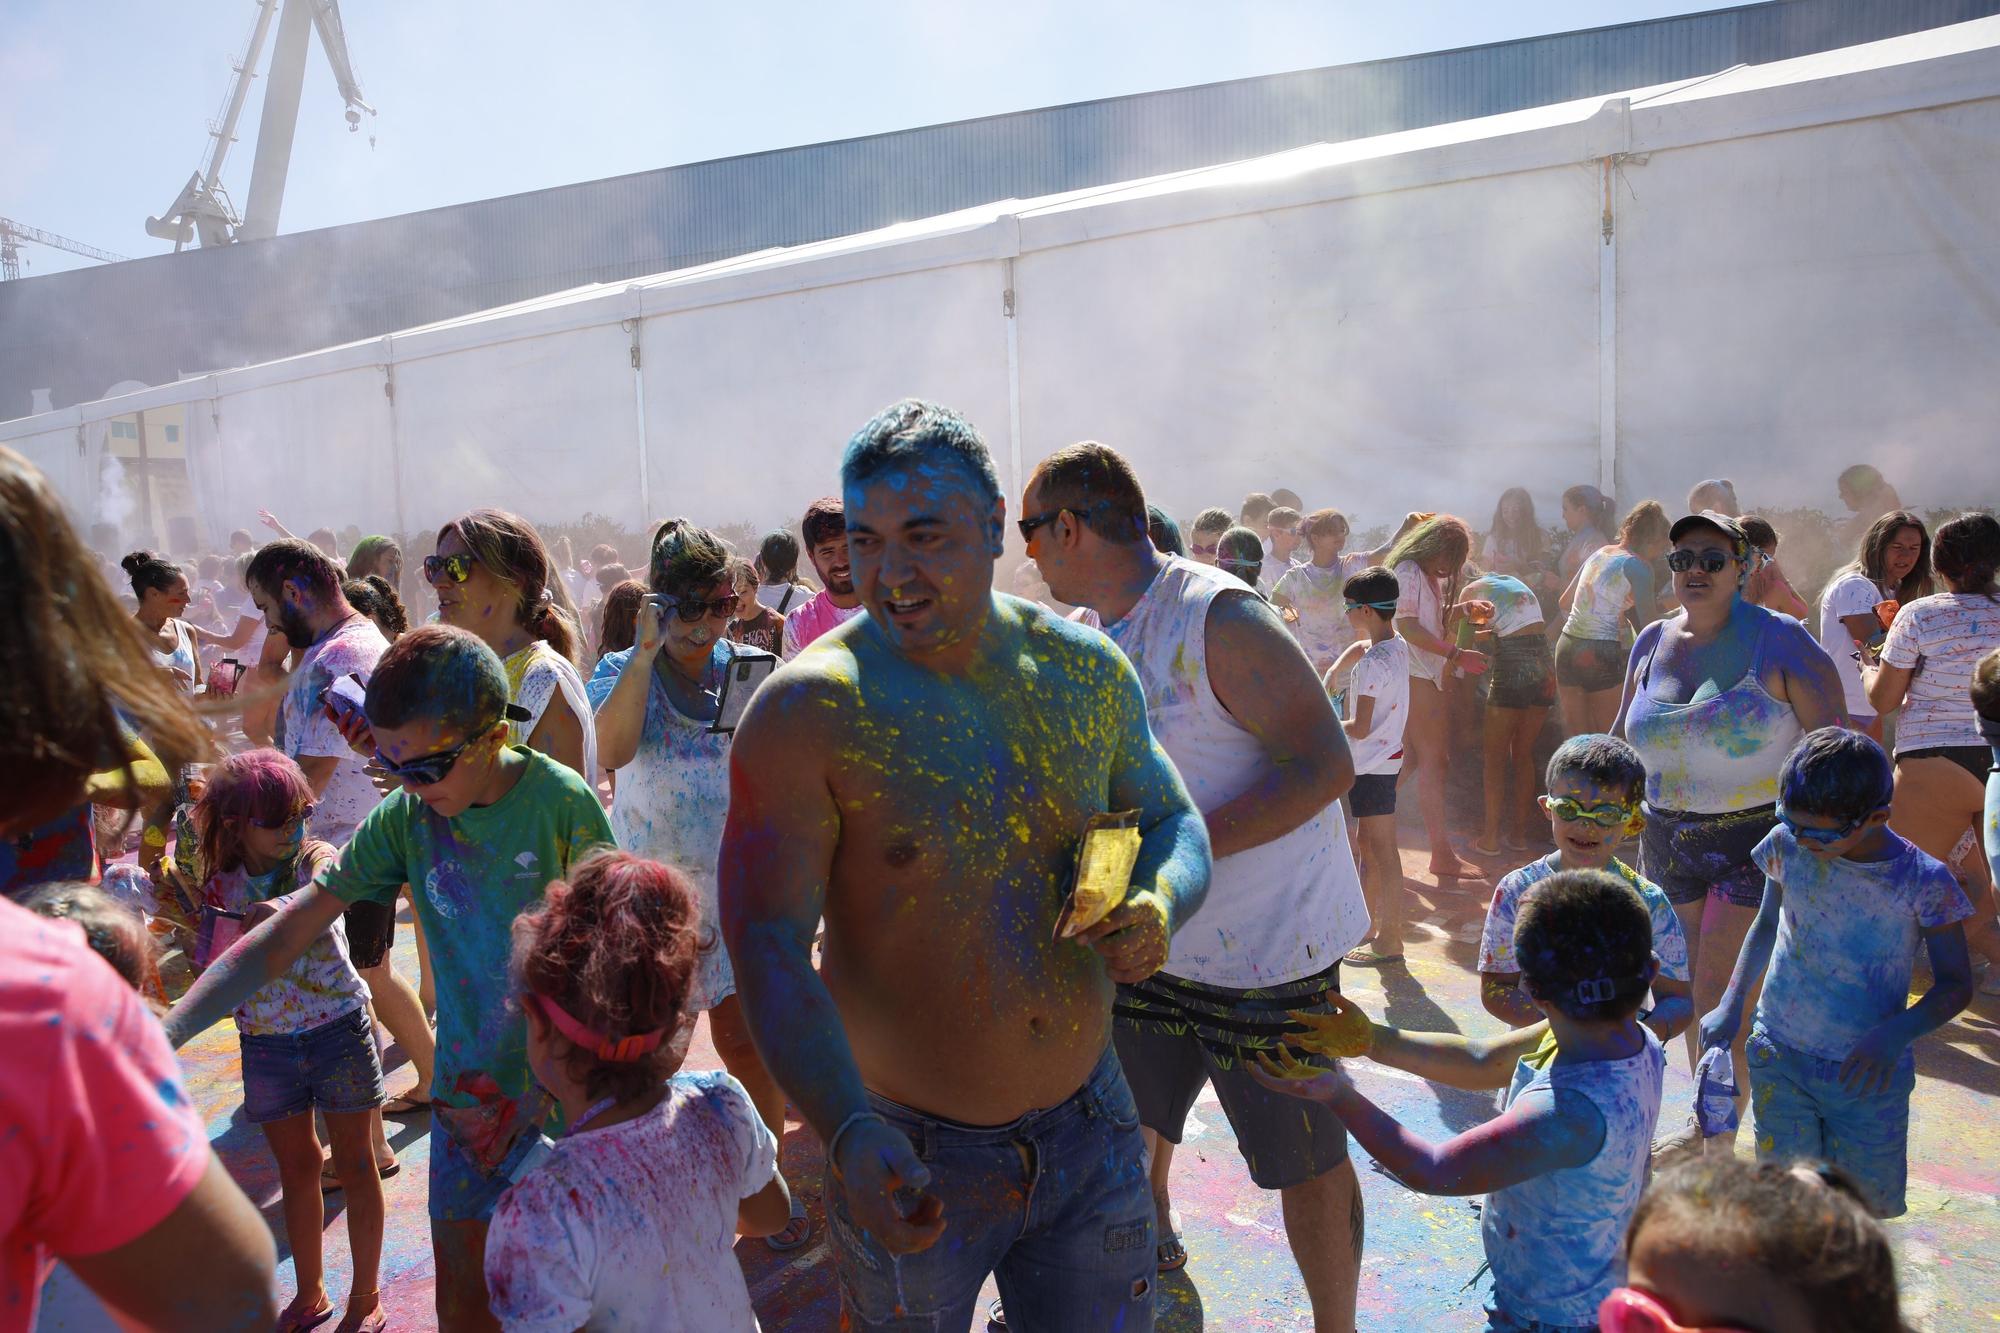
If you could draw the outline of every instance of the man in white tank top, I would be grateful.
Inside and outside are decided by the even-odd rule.
[[[1208,899],[1173,937],[1167,963],[1153,978],[1120,988],[1113,1038],[1155,1152],[1152,1173],[1163,1269],[1186,1262],[1172,1225],[1167,1180],[1172,1148],[1204,1083],[1213,1086],[1257,1185],[1280,1191],[1287,1234],[1322,1330],[1354,1328],[1363,1209],[1343,1126],[1329,1111],[1269,1092],[1249,1076],[1249,1052],[1272,1047],[1290,1027],[1287,1009],[1329,1011],[1342,956],[1366,937],[1369,918],[1337,801],[1353,783],[1353,763],[1336,714],[1310,663],[1276,612],[1247,585],[1213,567],[1158,553],[1148,540],[1144,494],[1127,461],[1105,445],[1085,442],[1060,451],[1041,463],[1026,488],[1021,526],[1055,598],[1094,609],[1139,673],[1151,727],[1205,818],[1215,858]]]

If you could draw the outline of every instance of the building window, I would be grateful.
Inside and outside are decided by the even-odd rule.
[[[164,438],[167,443],[175,443],[179,441],[180,435],[180,426],[172,424],[164,425]]]
[[[111,423],[111,438],[137,439],[136,423],[122,420],[116,420]]]

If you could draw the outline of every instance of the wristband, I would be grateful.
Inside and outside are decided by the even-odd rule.
[[[871,1120],[887,1124],[886,1118],[871,1109],[864,1108],[852,1114],[844,1120],[827,1142],[825,1153],[825,1159],[837,1176],[844,1178],[844,1174],[840,1169],[838,1162],[838,1147],[843,1136],[859,1122]]]

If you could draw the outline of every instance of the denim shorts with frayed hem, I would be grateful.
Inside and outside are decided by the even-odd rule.
[[[370,1110],[384,1104],[385,1090],[367,1007],[361,1006],[320,1026],[289,1034],[239,1035],[245,1116],[250,1123],[261,1125],[316,1110],[331,1114],[347,1114]]]
[[[1914,1056],[1906,1048],[1885,1091],[1863,1094],[1850,1091],[1840,1082],[1840,1063],[1776,1043],[1760,1028],[1754,1026],[1747,1047],[1758,1160],[1812,1159],[1841,1167],[1856,1181],[1871,1208],[1882,1218],[1901,1216],[1906,1210],[1909,1105],[1915,1082]]]

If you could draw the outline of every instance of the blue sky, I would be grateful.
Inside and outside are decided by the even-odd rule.
[[[1722,6],[1657,0],[1262,0],[1233,4],[1180,0],[1020,0],[974,7],[943,0],[694,4],[624,0],[344,0],[342,12],[364,95],[381,113],[352,135],[314,39],[280,230],[296,231],[726,155],[1058,103],[1431,50]],[[225,100],[230,65],[256,14],[250,0],[10,0],[0,39],[0,214],[130,257],[170,248],[144,234],[142,219],[165,209],[207,152],[206,126]],[[262,79],[257,81],[223,180],[240,208],[247,194]],[[87,263],[42,246],[28,246],[31,275]]]

